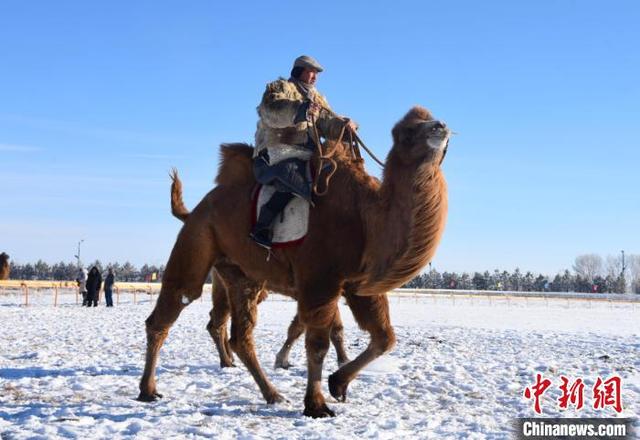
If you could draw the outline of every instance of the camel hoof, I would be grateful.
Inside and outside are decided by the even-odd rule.
[[[276,369],[280,368],[283,369],[288,369],[293,365],[286,360],[276,359],[276,361],[274,367]]]
[[[329,389],[330,393],[334,398],[340,402],[345,402],[347,393],[348,383],[340,382],[337,378],[336,373],[329,375],[328,381]]]
[[[309,417],[316,418],[335,417],[335,412],[326,406],[326,404],[322,404],[321,406],[313,408],[306,407],[302,415]]]
[[[281,394],[276,391],[273,392],[273,393],[269,395],[266,399],[267,404],[274,404],[278,403],[287,402],[287,399],[282,396]]]
[[[163,395],[157,392],[150,393],[146,393],[141,391],[137,399],[136,400],[143,402],[153,402],[163,397]]]

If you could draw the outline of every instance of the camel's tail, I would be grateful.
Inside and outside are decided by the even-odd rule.
[[[190,212],[184,204],[182,196],[182,183],[178,175],[177,169],[173,168],[170,174],[172,180],[171,191],[171,211],[174,216],[184,223],[190,214]]]

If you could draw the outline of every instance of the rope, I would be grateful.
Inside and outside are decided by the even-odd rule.
[[[315,178],[312,189],[315,194],[319,196],[323,196],[327,194],[329,187],[329,183],[337,169],[337,163],[332,158],[332,157],[336,150],[337,146],[341,141],[346,127],[346,123],[343,127],[340,134],[338,142],[332,151],[328,155],[324,156],[323,148],[317,128],[316,123],[316,119],[312,118],[313,130],[315,138],[314,140],[318,153],[318,164],[316,168]],[[318,189],[318,184],[323,166],[323,161],[327,161],[331,164],[332,168],[331,172],[325,177],[324,186],[324,191],[320,192]]]
[[[314,182],[312,188],[313,193],[319,196],[323,196],[327,194],[329,187],[329,183],[337,169],[337,164],[332,157],[334,155],[338,145],[342,143],[346,129],[348,121],[338,115],[330,109],[320,105],[321,109],[326,111],[333,116],[342,119],[344,123],[337,141],[333,150],[325,155],[316,124],[317,120],[316,117],[312,117],[314,141],[318,154],[318,160]],[[364,148],[371,158],[384,168],[384,163],[377,158],[370,149],[366,146],[357,133],[349,129],[349,151],[352,157],[358,161],[362,161],[362,157],[359,148],[360,147]],[[330,162],[332,169],[324,179],[324,190],[320,191],[318,185],[323,166],[323,161]]]
[[[364,143],[357,134],[358,133],[353,133],[353,137],[354,136],[356,141],[361,147],[365,149],[365,150],[371,157],[373,159],[383,168],[384,168],[385,164],[376,157],[373,153]]]
[[[365,149],[365,150],[370,156],[375,161],[383,168],[385,166],[383,162],[376,157],[373,153],[364,143],[356,133],[352,133],[352,134],[356,141],[356,151],[358,146],[358,145]],[[330,114],[335,117],[342,118],[330,109],[321,105],[321,108],[326,111]],[[358,150],[356,155],[358,158],[362,158]]]

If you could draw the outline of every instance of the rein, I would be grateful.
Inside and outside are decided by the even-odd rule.
[[[321,106],[321,109],[338,118],[344,121],[342,129],[333,149],[329,153],[325,155],[324,148],[317,129],[316,118],[312,118],[314,140],[318,154],[318,162],[314,181],[312,189],[315,194],[319,196],[323,196],[327,194],[329,187],[329,183],[337,169],[337,163],[332,158],[336,151],[338,145],[342,143],[347,125],[347,121],[328,108]],[[362,161],[362,157],[359,147],[362,147],[370,156],[375,161],[384,169],[384,163],[377,158],[369,148],[368,148],[357,134],[350,130],[348,131],[349,139],[349,151],[354,159],[358,161]],[[332,169],[324,179],[324,189],[321,193],[318,189],[318,183],[323,167],[323,161],[327,162],[331,165]]]
[[[350,133],[353,139],[355,139],[355,143],[351,142],[355,147],[356,151],[360,145],[370,156],[375,161],[384,169],[384,163],[375,156],[372,151],[368,148],[357,134],[358,133]],[[326,111],[333,116],[343,119],[333,111],[330,109],[321,105],[321,108]],[[356,157],[362,158],[358,150]]]
[[[355,140],[359,146],[360,146],[365,149],[365,150],[370,156],[375,161],[383,168],[385,167],[384,163],[377,158],[373,153],[364,143],[356,133],[353,133]]]
[[[332,158],[337,148],[337,146],[342,140],[346,127],[346,123],[342,129],[337,143],[333,150],[326,155],[324,155],[324,148],[321,142],[317,127],[315,117],[312,121],[313,126],[314,140],[318,154],[318,158],[315,176],[312,189],[315,194],[319,196],[323,196],[327,194],[329,187],[329,183],[337,169],[337,164],[333,158]],[[318,189],[318,184],[323,166],[323,161],[328,161],[332,168],[325,178],[324,183],[324,191],[320,192]]]

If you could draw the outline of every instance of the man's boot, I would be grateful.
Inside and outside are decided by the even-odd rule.
[[[287,204],[294,196],[290,193],[280,192],[276,192],[267,203],[264,204],[261,209],[257,221],[249,235],[257,244],[267,249],[271,249],[272,245],[272,230],[271,226],[274,220]]]
[[[265,206],[263,206],[261,210],[257,221],[249,235],[258,245],[267,249],[271,249],[272,245],[271,230],[271,224],[278,213],[272,211]]]

